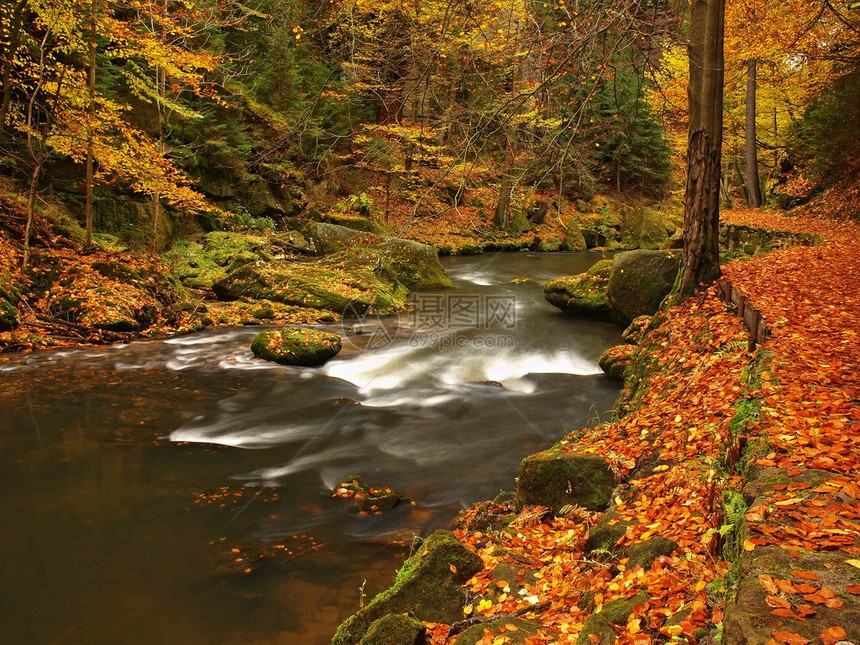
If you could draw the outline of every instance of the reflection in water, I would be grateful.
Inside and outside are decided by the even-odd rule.
[[[370,596],[389,584],[412,536],[448,524],[461,507],[512,487],[518,460],[609,408],[618,390],[600,375],[595,358],[617,339],[617,329],[600,324],[571,321],[544,303],[538,284],[509,282],[518,276],[538,281],[588,268],[595,256],[518,254],[445,260],[458,288],[434,294],[445,307],[464,294],[482,304],[488,296],[515,301],[516,324],[487,324],[485,309],[477,326],[453,325],[450,318],[429,338],[420,323],[418,301],[410,315],[347,323],[345,351],[322,369],[290,368],[254,360],[248,348],[255,329],[240,329],[106,348],[91,348],[24,356],[0,365],[0,521],[3,539],[0,615],[6,640],[23,643],[328,643],[336,624],[357,607],[362,580]],[[361,473],[373,484],[391,486],[417,502],[381,516],[359,517],[347,502],[329,497],[334,482],[351,473]],[[374,334],[385,341],[363,350]],[[487,339],[509,338],[493,346]]]

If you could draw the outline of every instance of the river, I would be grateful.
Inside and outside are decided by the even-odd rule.
[[[401,315],[331,326],[345,336],[345,350],[321,369],[290,368],[257,361],[247,347],[260,328],[231,329],[109,347],[72,349],[17,356],[0,365],[0,638],[15,644],[328,644],[338,623],[390,583],[414,536],[446,526],[463,507],[512,488],[520,458],[551,444],[566,431],[604,419],[619,391],[597,368],[598,354],[619,341],[619,329],[607,324],[571,320],[545,302],[540,284],[552,277],[585,271],[600,255],[519,253],[443,259],[455,289],[414,294],[413,309]],[[330,497],[339,478],[356,473],[375,486],[390,486],[415,501],[381,515],[358,515],[349,501]]]

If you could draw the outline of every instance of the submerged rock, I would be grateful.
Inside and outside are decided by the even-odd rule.
[[[387,487],[371,487],[360,475],[351,475],[341,480],[332,491],[332,496],[347,499],[353,499],[356,510],[362,513],[374,513],[379,514],[390,510],[401,503],[407,503],[412,501]]]
[[[609,506],[612,493],[616,485],[615,478],[608,463],[600,456],[570,454],[551,449],[527,457],[521,462],[517,490],[517,502],[522,505],[538,505],[547,506],[556,511],[567,505],[575,505],[594,511],[603,511]]]
[[[587,272],[577,275],[560,277],[547,282],[544,288],[545,298],[549,303],[559,308],[570,315],[587,318],[608,319],[609,313],[606,297],[613,260],[602,260],[595,263]]]
[[[251,349],[256,357],[285,365],[290,365],[312,367],[321,365],[337,354],[341,349],[341,340],[339,335],[304,327],[289,327],[284,329],[264,331],[257,336],[251,345]]]
[[[482,561],[447,531],[440,530],[435,532],[422,543],[399,571],[392,587],[378,595],[366,606],[350,617],[340,625],[332,641],[332,645],[353,645],[362,642],[375,622],[388,615],[410,613],[422,621],[450,624],[463,618],[462,609],[467,599],[461,585],[482,569]]]
[[[612,320],[623,325],[628,325],[638,316],[656,313],[663,300],[671,291],[680,267],[680,254],[672,251],[637,250],[619,253],[614,257],[606,291],[606,300]]]

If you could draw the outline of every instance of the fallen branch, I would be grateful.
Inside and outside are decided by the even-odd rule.
[[[532,612],[538,612],[542,611],[550,606],[550,601],[524,607],[513,612],[501,614],[496,614],[488,616],[477,616],[466,619],[450,625],[446,638],[449,638],[462,632],[472,626],[507,618],[516,618]]]

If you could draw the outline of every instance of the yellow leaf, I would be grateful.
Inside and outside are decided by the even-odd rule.
[[[850,560],[846,560],[846,563],[854,567],[859,568],[860,568],[860,560],[856,559],[848,559]]]
[[[743,543],[743,549],[747,551],[751,551],[755,549],[755,545],[751,540],[747,539],[745,539]]]

